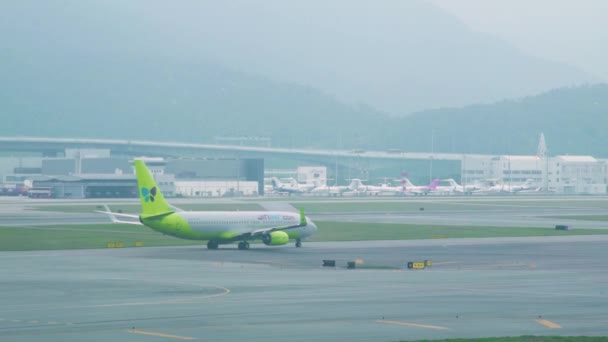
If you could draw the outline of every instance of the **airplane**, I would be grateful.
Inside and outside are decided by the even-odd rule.
[[[290,178],[290,184],[284,184],[276,177],[272,177],[271,180],[272,186],[274,191],[279,192],[285,192],[291,194],[302,194],[308,192],[314,188],[314,184],[302,184],[298,183],[294,178]]]
[[[238,241],[238,250],[249,250],[249,240],[261,240],[266,246],[275,246],[284,245],[295,239],[295,246],[299,248],[302,244],[302,240],[317,232],[317,226],[300,210],[299,215],[291,212],[267,211],[242,211],[238,212],[220,211],[183,211],[171,206],[165,199],[143,160],[135,160],[134,163],[142,210],[141,215],[135,215],[111,212],[106,205],[106,211],[97,211],[109,215],[113,223],[137,224],[146,226],[161,233],[184,239],[208,241],[207,248],[211,250],[218,249],[220,244],[230,244]],[[128,218],[128,220],[121,220],[116,217]]]
[[[323,185],[319,185],[310,190],[310,194],[321,195],[336,196],[340,196],[345,192],[351,190],[346,186],[333,186]]]
[[[470,195],[473,193],[481,191],[480,187],[476,185],[468,185],[464,186],[457,183],[453,178],[449,178],[441,181],[441,182],[437,187],[438,192],[451,193]],[[447,185],[443,184],[447,183]]]
[[[531,179],[527,179],[524,184],[510,185],[506,184],[504,189],[503,190],[503,191],[515,193],[520,192],[533,192],[540,191],[540,187],[535,185],[533,180]]]
[[[364,185],[360,179],[352,179],[350,185],[348,186],[350,190],[359,193],[365,193],[369,195],[374,195],[387,194],[398,195],[403,194],[404,190],[403,186],[391,186],[385,183],[381,184],[380,186]]]
[[[529,192],[533,192],[540,191],[540,187],[534,185],[534,181],[532,179],[528,179],[525,183],[518,185],[512,185],[505,183],[496,183],[495,185],[491,186],[486,190],[489,192],[499,192],[508,193]]]
[[[403,187],[403,191],[406,193],[417,195],[426,195],[436,189],[436,188],[440,181],[439,179],[434,179],[429,185],[423,186],[416,186],[413,184],[411,182],[407,177],[403,177],[402,181]]]

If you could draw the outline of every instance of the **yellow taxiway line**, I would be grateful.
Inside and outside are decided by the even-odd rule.
[[[560,325],[555,323],[548,320],[542,319],[537,319],[535,320],[537,323],[552,329],[558,329],[562,328]]]
[[[127,332],[134,334],[139,334],[166,338],[180,340],[192,340],[196,339],[194,337],[184,336],[175,335],[159,333],[135,329],[131,329]]]
[[[376,320],[377,323],[391,324],[396,325],[406,326],[423,328],[441,330],[449,330],[449,328],[441,326],[428,325],[412,323],[408,322],[397,321],[385,320]]]

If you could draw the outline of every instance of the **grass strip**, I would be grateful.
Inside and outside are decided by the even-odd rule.
[[[608,337],[604,337],[596,336],[598,337],[575,336],[523,336],[519,337],[505,337],[483,338],[450,339],[436,340],[417,340],[420,342],[603,342],[608,341]]]
[[[142,242],[144,246],[160,246],[203,245],[204,241],[185,240],[161,234],[143,226],[114,224],[94,224],[90,225],[66,225],[14,227],[0,227],[0,251],[48,250],[59,249],[105,248],[109,242],[122,242],[125,247],[134,247],[136,242]],[[558,236],[608,234],[608,230],[578,229],[567,231],[560,231],[544,228],[484,227],[421,225],[370,223],[327,222],[315,222],[319,228],[319,232],[311,237],[310,241],[355,241],[463,238],[496,237]]]
[[[593,235],[608,234],[608,230],[590,229],[577,229],[566,231],[560,231],[548,228],[520,227],[490,227],[468,226],[434,225],[397,224],[381,223],[341,222],[325,221],[314,221],[319,229],[316,234],[311,237],[309,241],[355,241],[378,240],[399,240],[422,239],[463,238],[504,237],[556,236],[587,235]]]

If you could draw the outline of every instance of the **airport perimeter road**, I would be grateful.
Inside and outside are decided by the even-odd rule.
[[[546,238],[470,239],[374,242],[310,243],[299,249],[289,246],[274,248],[257,246],[246,252],[227,247],[213,252],[200,247],[180,247],[34,252],[1,252],[0,259],[0,341],[164,341],[175,340],[230,341],[240,340],[255,341],[391,341],[409,339],[519,335],[608,335],[608,293],[605,288],[608,278],[608,238],[600,236]],[[430,269],[414,271],[402,269],[406,261],[432,259],[434,264]],[[361,259],[367,267],[401,267],[397,269],[364,269],[348,270],[342,267],[347,261]],[[339,268],[320,268],[321,259],[336,259]]]
[[[431,225],[483,226],[516,227],[525,227],[554,228],[556,224],[567,225],[577,228],[602,229],[608,228],[608,221],[593,221],[558,218],[553,217],[564,216],[607,215],[607,211],[603,209],[578,209],[574,208],[566,209],[545,209],[534,208],[527,210],[518,209],[506,210],[461,210],[439,211],[399,212],[364,212],[342,213],[319,213],[310,215],[313,219],[324,221],[353,222],[388,223]]]

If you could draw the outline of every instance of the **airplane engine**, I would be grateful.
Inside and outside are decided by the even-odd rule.
[[[262,240],[265,245],[270,246],[286,245],[289,241],[289,237],[288,234],[282,231],[275,231],[270,233],[263,236]]]

